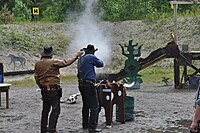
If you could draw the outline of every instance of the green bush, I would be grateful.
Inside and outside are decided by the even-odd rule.
[[[29,20],[27,21],[31,20],[31,14],[32,16],[31,9],[27,9],[29,8],[20,0],[15,0],[15,5],[13,9],[14,15],[14,20],[17,21],[24,21]]]
[[[8,11],[7,3],[6,5],[5,3],[1,11],[0,12],[0,24],[5,23],[6,23],[6,18],[5,13],[9,12]]]
[[[53,2],[51,5],[46,8],[47,9],[43,11],[42,16],[43,14],[43,19],[41,20],[48,20],[52,22],[58,22],[62,21],[64,17],[63,16],[64,13],[62,11],[62,3],[58,2]]]
[[[94,13],[98,16],[102,17],[103,20],[108,21],[114,21],[137,20],[155,20],[171,18],[173,15],[173,9],[170,8],[170,4],[168,0],[143,0],[145,1],[137,0],[115,0],[111,1],[107,0],[99,0],[97,4],[94,8]],[[49,22],[62,22],[66,20],[68,21],[76,19],[72,17],[77,15],[70,15],[74,13],[78,14],[81,13],[85,5],[84,1],[76,0],[42,0],[38,1],[28,0],[15,0],[15,4],[13,0],[4,0],[0,2],[0,9],[3,9],[3,5],[7,4],[9,10],[13,9],[14,15],[14,19],[17,21],[23,21],[25,22],[31,20],[37,20],[35,21],[41,20]],[[178,16],[192,16],[196,18],[200,15],[199,10],[200,5],[178,5]],[[40,8],[40,14],[32,18],[31,8],[35,6]],[[68,14],[68,17],[65,16]]]

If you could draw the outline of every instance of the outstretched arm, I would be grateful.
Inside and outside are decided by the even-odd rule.
[[[71,57],[66,60],[65,60],[67,65],[70,65],[84,53],[83,51],[78,51],[75,55]]]
[[[200,116],[200,105],[197,104],[194,116],[192,123],[190,127],[192,132],[197,132],[198,130],[198,123]]]
[[[82,51],[77,51],[79,52],[75,53],[76,54],[72,56],[66,60],[57,60],[59,59],[55,60],[54,61],[54,65],[60,68],[62,68],[70,65],[78,59],[84,52]]]

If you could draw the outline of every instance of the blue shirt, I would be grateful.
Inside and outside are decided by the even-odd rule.
[[[90,80],[95,81],[96,78],[95,67],[103,67],[104,63],[103,65],[103,61],[102,61],[95,56],[96,55],[90,54],[85,54],[84,56],[80,57],[80,59],[78,61],[78,78],[82,80]]]

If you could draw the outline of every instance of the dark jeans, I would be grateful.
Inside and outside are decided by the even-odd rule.
[[[82,124],[83,128],[86,128],[95,129],[97,125],[99,109],[99,104],[97,96],[97,92],[95,87],[94,84],[86,82],[80,83],[79,84],[79,89],[82,96],[83,107],[82,108]]]
[[[60,96],[58,92],[59,91],[48,91],[42,90],[41,93],[42,94],[43,106],[41,121],[41,133],[46,133],[47,131],[51,132],[55,132],[56,130],[57,121],[60,113]],[[49,112],[50,114],[50,115],[49,120],[48,118]],[[49,126],[49,130],[47,130],[47,126]],[[50,111],[50,110],[52,107],[51,114]]]

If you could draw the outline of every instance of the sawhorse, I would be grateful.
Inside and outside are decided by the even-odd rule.
[[[113,105],[116,104],[117,104],[119,108],[120,117],[120,121],[123,125],[125,122],[125,112],[124,103],[125,89],[122,84],[111,83],[109,84],[101,84],[97,87],[99,95],[99,99],[100,105],[104,107],[105,111],[106,120],[106,124],[107,126],[111,126],[113,114]]]

